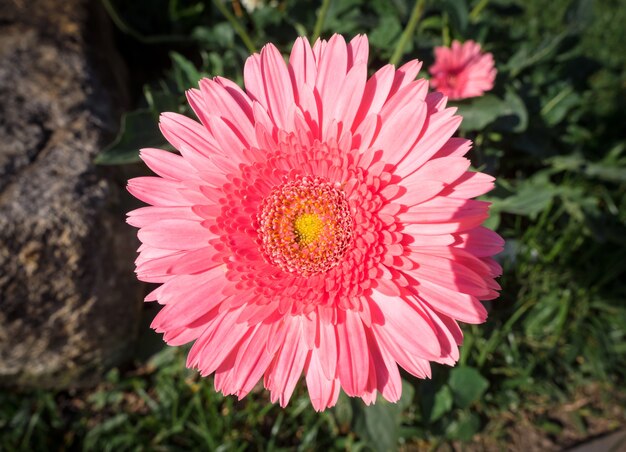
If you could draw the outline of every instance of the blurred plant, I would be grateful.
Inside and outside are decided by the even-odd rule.
[[[489,53],[483,53],[479,44],[471,40],[461,43],[455,39],[450,47],[439,46],[434,48],[435,62],[429,69],[431,76],[431,87],[445,95],[451,100],[460,100],[473,97],[479,97],[493,88],[496,72],[494,65],[493,55]]]

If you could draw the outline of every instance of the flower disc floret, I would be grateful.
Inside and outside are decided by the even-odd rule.
[[[316,177],[299,177],[295,180],[289,181],[273,190],[263,201],[258,218],[260,240],[267,260],[284,270],[306,276],[327,271],[339,263],[351,241],[352,233],[352,221],[345,195],[338,186]]]

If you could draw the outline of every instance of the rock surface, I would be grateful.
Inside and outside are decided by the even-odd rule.
[[[112,89],[114,55],[107,50],[111,43],[96,3],[83,0],[0,0],[0,384],[25,387],[67,387],[89,385],[108,366],[118,363],[128,355],[137,332],[140,313],[140,287],[132,274],[136,244],[132,229],[125,225],[120,184],[91,162],[116,125],[116,107],[120,104],[118,91]]]

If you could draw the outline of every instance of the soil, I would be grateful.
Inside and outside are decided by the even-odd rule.
[[[470,443],[455,443],[437,450],[472,451],[562,451],[581,445],[624,428],[626,424],[626,394],[615,389],[615,386],[599,383],[594,383],[580,388],[573,394],[572,399],[564,403],[550,405],[548,401],[539,399],[530,401],[529,408],[517,413],[504,413],[501,419],[491,420],[483,432],[475,436]]]

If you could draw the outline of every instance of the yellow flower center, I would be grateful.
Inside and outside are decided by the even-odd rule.
[[[307,245],[317,240],[325,225],[318,215],[310,213],[304,213],[296,218],[294,225],[296,235],[298,243]]]

